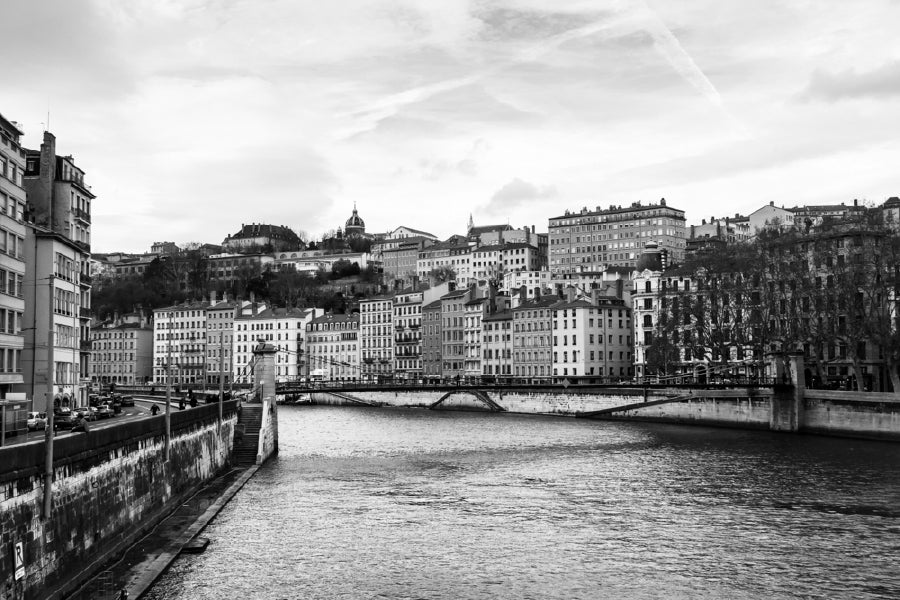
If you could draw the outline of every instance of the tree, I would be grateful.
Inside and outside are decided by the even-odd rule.
[[[443,265],[431,269],[428,273],[428,277],[433,281],[440,283],[456,279],[457,274],[455,270],[448,265]]]

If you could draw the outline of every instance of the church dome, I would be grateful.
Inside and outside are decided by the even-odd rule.
[[[361,233],[365,231],[365,223],[359,216],[355,204],[351,217],[346,221],[345,226],[346,233],[352,233],[354,232]]]

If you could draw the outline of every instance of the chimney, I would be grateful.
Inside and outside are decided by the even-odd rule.
[[[774,206],[774,201],[770,201],[770,206]]]
[[[615,283],[616,283],[616,298],[620,299],[620,300],[624,298],[624,279],[617,279]],[[663,260],[663,265],[665,262]]]
[[[520,286],[519,291],[520,301],[523,302],[527,299],[527,289],[525,285],[521,285],[523,286]]]
[[[215,306],[216,302],[216,295],[217,295],[215,290],[211,290],[210,293],[210,306]]]
[[[565,297],[567,302],[573,302],[575,299],[575,295],[576,291],[574,287],[570,285],[566,287],[565,292]]]

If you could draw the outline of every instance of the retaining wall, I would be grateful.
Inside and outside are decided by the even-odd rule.
[[[49,519],[42,519],[44,444],[40,442],[17,445],[0,450],[0,534],[0,600],[53,599],[69,592],[111,558],[115,556],[229,463],[236,421],[235,402],[225,402],[223,425],[217,425],[218,405],[203,406],[171,414],[170,460],[165,460],[165,416],[145,418],[54,440],[54,472],[52,514]],[[23,542],[26,577],[15,583],[12,553],[17,542]]]
[[[900,441],[900,395],[805,390],[799,395],[792,386],[778,386],[774,389],[758,388],[714,390],[673,388],[644,390],[638,388],[568,389],[552,386],[545,389],[482,389],[490,398],[509,412],[516,413],[569,416],[623,406],[655,401],[678,395],[691,395],[683,400],[633,408],[601,417],[605,419],[635,420],[811,433],[837,436]],[[319,392],[312,394],[312,400],[318,404],[355,405],[366,403],[382,406],[427,408],[453,390],[370,391],[366,390],[351,390],[338,394]],[[489,410],[475,395],[460,390],[445,399],[439,406],[445,410]]]

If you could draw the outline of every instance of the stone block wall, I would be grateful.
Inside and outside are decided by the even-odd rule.
[[[169,461],[165,459],[164,416],[124,422],[117,426],[55,439],[52,513],[49,519],[42,519],[44,443],[29,443],[0,450],[0,534],[0,600],[58,598],[75,587],[97,567],[120,551],[229,463],[236,420],[235,403],[226,403],[225,417],[220,428],[217,423],[218,406],[210,405],[172,414],[172,433]],[[12,552],[16,542],[23,542],[27,576],[21,581],[14,582]]]

